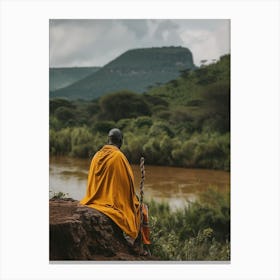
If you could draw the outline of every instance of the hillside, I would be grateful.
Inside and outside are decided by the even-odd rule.
[[[122,148],[131,163],[138,163],[140,155],[145,155],[147,164],[177,166],[196,168],[207,168],[229,170],[230,166],[230,55],[224,55],[218,62],[190,71],[183,71],[179,77],[163,85],[154,87],[144,94],[139,94],[129,91],[118,91],[91,101],[80,100],[50,99],[50,155],[68,155],[78,157],[88,157],[95,153],[106,141],[108,131],[114,127],[120,128],[124,134],[125,142]]]
[[[180,47],[164,47],[160,48],[153,48],[129,50],[112,61],[96,72],[85,78],[67,87],[51,92],[50,93],[50,98],[59,97],[65,97],[69,99],[94,99],[107,93],[115,92],[121,90],[130,90],[138,93],[142,93],[152,86],[167,82],[178,77],[180,73],[179,71],[187,69],[195,69],[192,54],[189,49]]]
[[[187,106],[189,110],[192,107],[198,107],[198,104],[201,104],[201,99],[203,99],[201,95],[206,89],[216,84],[221,83],[225,83],[230,84],[230,55],[224,55],[215,63],[210,64],[199,68],[194,71],[185,70],[181,71],[180,77],[179,77],[164,84],[150,88],[147,92],[148,95],[150,95],[162,98],[173,106]]]
[[[49,71],[49,90],[52,91],[68,86],[84,78],[100,69],[100,67],[70,67],[68,68],[50,68]]]

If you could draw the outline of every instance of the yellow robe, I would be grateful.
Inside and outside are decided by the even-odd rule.
[[[128,161],[125,156],[116,146],[110,145],[105,145],[101,150],[96,153],[92,160],[88,176],[88,183],[85,197],[79,202],[82,204],[96,209],[103,213],[113,220],[125,233],[134,239],[136,239],[138,235],[140,227],[140,207],[139,202],[136,196],[134,185],[134,178],[132,170]]]

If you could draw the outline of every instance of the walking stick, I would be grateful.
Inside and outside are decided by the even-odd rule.
[[[142,207],[143,207],[144,187],[145,174],[144,161],[144,157],[141,157],[140,160],[141,179],[140,184],[140,225],[141,243],[141,249],[143,249],[142,231],[143,225],[143,211]]]
[[[140,227],[141,245],[141,250],[144,254],[144,245],[143,238],[142,234],[144,234],[144,230],[143,229],[145,220],[144,222],[143,206],[144,190],[145,171],[144,162],[144,157],[141,157],[140,162],[141,175],[140,190]],[[151,256],[151,252],[150,252],[149,248],[145,248],[146,252],[145,256]],[[148,225],[147,223],[146,227]]]

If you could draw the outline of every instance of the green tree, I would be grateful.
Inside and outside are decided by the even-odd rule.
[[[63,107],[71,109],[75,109],[77,107],[73,104],[74,103],[66,99],[58,98],[56,99],[51,99],[50,102],[50,114],[54,114],[54,113],[59,107]]]
[[[100,119],[105,119],[110,120],[117,121],[124,118],[132,118],[145,115],[149,116],[151,113],[148,105],[141,96],[129,91],[122,91],[107,95],[101,98],[100,101],[101,112],[99,116]]]
[[[230,130],[230,86],[228,82],[218,82],[208,86],[202,91],[201,96],[204,101],[203,105],[205,112],[203,117],[207,120],[212,119],[213,129],[217,130],[221,132],[226,132]]]
[[[62,106],[64,107],[60,107],[55,110],[55,117],[60,121],[64,123],[71,124],[73,124],[75,120],[75,112],[74,114],[73,109],[66,107]]]
[[[116,125],[114,121],[108,121],[104,120],[106,121],[96,121],[93,126],[94,131],[99,132],[105,134],[107,134],[108,133],[110,129],[114,128]]]

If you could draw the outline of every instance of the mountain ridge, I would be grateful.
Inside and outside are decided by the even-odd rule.
[[[68,86],[74,83],[99,70],[101,68],[99,67],[91,66],[93,67],[53,67],[49,68],[49,87],[50,91],[52,91],[60,89]]]
[[[149,87],[160,83],[164,83],[179,76],[181,70],[190,69],[195,69],[196,67],[193,62],[193,57],[191,52],[188,48],[180,47],[155,47],[151,48],[143,48],[128,50],[95,72],[84,78],[66,87],[54,91],[50,91],[50,97],[65,97],[69,99],[84,99],[88,100],[97,98],[105,94],[121,90],[130,90],[139,93],[145,92]]]

